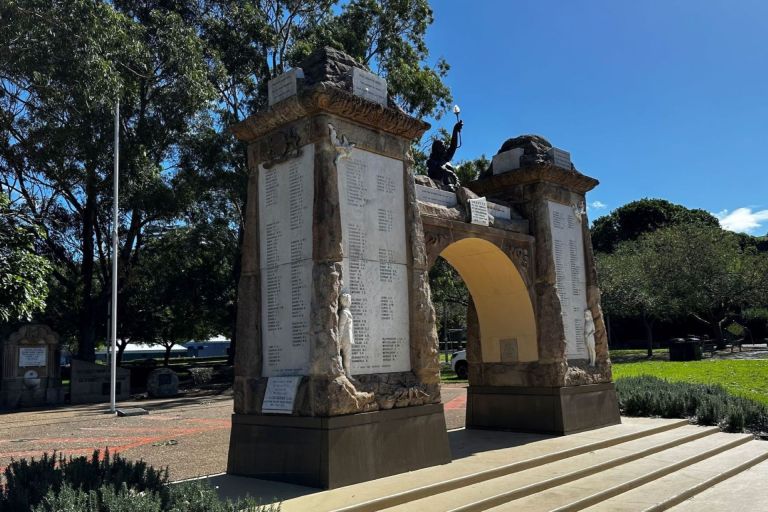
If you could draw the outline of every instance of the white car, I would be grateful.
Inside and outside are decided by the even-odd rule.
[[[468,363],[466,357],[466,349],[455,352],[451,355],[451,367],[456,374],[459,379],[468,379]]]

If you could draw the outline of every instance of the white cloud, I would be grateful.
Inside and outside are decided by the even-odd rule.
[[[758,228],[762,227],[763,223],[768,222],[768,210],[764,210],[754,211],[750,208],[742,207],[731,212],[727,210],[723,210],[715,215],[719,220],[721,225],[724,229],[736,232],[741,232],[754,234]]]
[[[608,208],[606,204],[598,200],[592,202],[589,206],[592,209],[599,210]]]

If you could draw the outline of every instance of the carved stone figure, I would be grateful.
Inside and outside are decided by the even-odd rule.
[[[344,371],[348,378],[351,378],[351,350],[354,343],[353,326],[353,318],[350,310],[351,302],[351,295],[345,292],[341,294],[339,301],[340,305],[339,310],[339,353]]]
[[[588,307],[584,313],[585,324],[584,325],[584,333],[586,345],[589,356],[589,362],[590,366],[595,366],[596,357],[595,338],[595,323],[591,311]]]
[[[436,140],[433,142],[431,152],[427,162],[428,176],[434,180],[441,188],[455,192],[458,187],[458,179],[454,169],[450,162],[454,155],[458,147],[459,135],[463,127],[463,121],[458,121],[454,126],[450,144],[447,148],[442,140]]]
[[[355,146],[355,144],[348,140],[347,136],[343,134],[339,137],[335,128],[330,122],[328,125],[331,142],[335,148],[337,153],[333,163],[337,164],[339,159],[345,159],[350,157],[352,150]]]

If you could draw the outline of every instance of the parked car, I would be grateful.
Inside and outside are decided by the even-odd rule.
[[[453,370],[456,374],[458,378],[463,379],[468,379],[468,363],[466,357],[466,350],[461,350],[452,354],[451,359],[451,366]]]

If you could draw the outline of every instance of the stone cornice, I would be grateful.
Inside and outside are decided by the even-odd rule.
[[[418,138],[431,126],[427,123],[414,118],[400,111],[371,102],[336,87],[318,84],[272,106],[269,110],[256,113],[245,120],[230,127],[230,131],[241,141],[251,142],[288,123],[322,112],[338,115],[364,125],[412,140]]]
[[[549,164],[543,164],[518,169],[471,182],[467,187],[480,196],[489,194],[515,186],[526,185],[543,182],[558,185],[578,193],[585,194],[599,184],[598,180],[576,171],[571,171]]]

